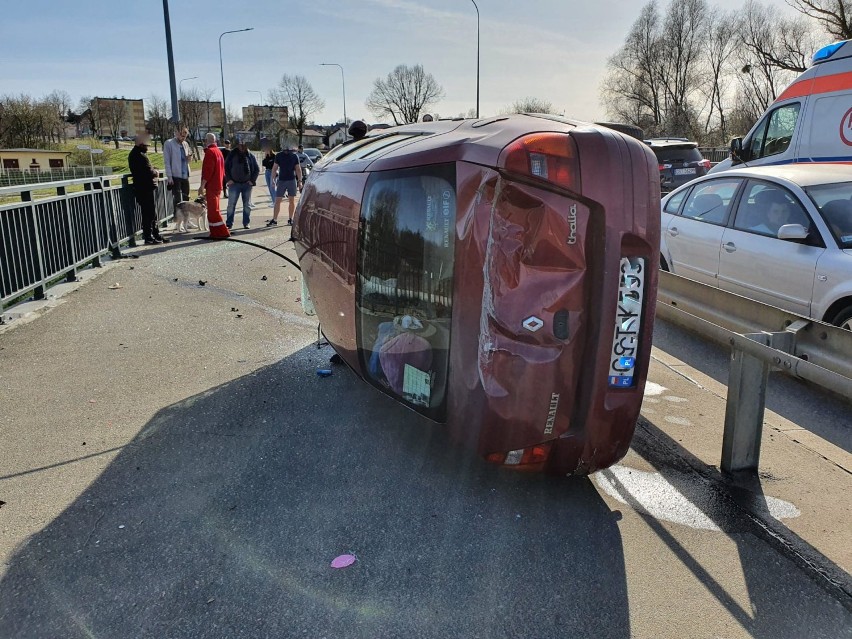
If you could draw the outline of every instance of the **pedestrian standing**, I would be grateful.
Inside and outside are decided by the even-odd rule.
[[[237,147],[230,152],[225,163],[226,186],[228,187],[228,199],[226,223],[228,230],[232,228],[237,200],[241,197],[243,205],[242,222],[244,230],[250,228],[251,197],[252,187],[256,185],[256,181],[259,175],[259,168],[255,155],[248,150],[247,142],[240,137],[237,141]]]
[[[274,226],[278,224],[277,220],[279,215],[281,203],[284,197],[288,197],[289,202],[288,207],[288,224],[292,224],[295,207],[295,196],[302,183],[303,176],[298,157],[290,147],[289,143],[284,143],[284,149],[276,155],[272,171],[272,179],[276,186],[276,195],[273,213],[273,219],[268,222],[266,226]]]
[[[139,133],[135,139],[135,145],[128,155],[128,164],[133,180],[133,188],[136,201],[141,209],[143,238],[146,245],[168,243],[170,240],[160,237],[156,213],[154,192],[157,187],[158,171],[152,166],[147,154],[150,137],[148,133]]]
[[[265,155],[262,161],[262,165],[265,170],[265,179],[270,197],[270,202],[274,204],[275,200],[275,188],[272,179],[272,170],[275,160],[276,153],[270,143],[265,150]]]
[[[226,161],[229,154],[231,150],[231,142],[228,140],[224,140],[219,148],[221,153],[223,157],[223,161]],[[228,191],[226,185],[226,179],[223,174],[222,188],[222,192],[225,197],[227,197],[227,193]]]
[[[221,152],[218,147],[215,133],[208,133],[205,138],[206,149],[202,165],[201,183],[198,191],[199,195],[205,195],[208,223],[210,230],[209,239],[224,239],[229,237],[230,233],[221,216],[220,209],[220,202],[221,188],[224,182],[224,160]]]
[[[165,171],[168,185],[172,192],[175,208],[183,201],[188,201],[190,189],[189,183],[190,171],[189,165],[190,149],[186,140],[189,132],[187,128],[180,126],[176,128],[174,137],[165,142],[163,149]]]

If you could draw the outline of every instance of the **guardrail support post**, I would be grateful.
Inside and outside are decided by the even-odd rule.
[[[760,451],[767,385],[770,366],[759,359],[734,347],[730,368],[722,451],[721,468],[723,472],[730,473],[741,471],[757,471]],[[744,335],[750,339],[769,345],[771,335],[764,332]]]

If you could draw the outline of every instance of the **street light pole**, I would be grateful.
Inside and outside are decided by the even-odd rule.
[[[340,69],[342,81],[343,108],[344,120],[344,143],[348,138],[348,125],[346,111],[345,83],[344,71],[342,65],[335,63],[321,63],[320,66],[336,66]]]
[[[178,84],[179,88],[178,93],[178,98],[181,99],[182,93],[182,83],[185,81],[197,79],[197,75],[192,77],[186,78],[181,79]]]
[[[225,96],[224,75],[223,70],[222,47],[222,37],[227,34],[249,31],[253,30],[253,28],[246,28],[244,29],[234,30],[223,32],[219,37],[220,77],[221,75],[222,95],[223,121],[222,132],[222,139],[224,140],[227,134],[227,112]]]
[[[172,122],[175,126],[179,121],[179,111],[175,81],[175,74],[169,12],[168,0],[163,0],[163,6],[165,29],[167,52],[172,110]]]
[[[480,118],[480,16],[478,7],[475,0],[471,0],[476,10],[477,18],[477,59],[476,82],[476,118]]]

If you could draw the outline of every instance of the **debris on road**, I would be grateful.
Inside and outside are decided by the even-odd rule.
[[[115,282],[114,284],[108,286],[109,289],[114,290],[122,288],[122,287],[119,282]]]
[[[330,564],[332,568],[339,569],[345,568],[353,564],[357,561],[357,557],[352,554],[343,554],[335,558]]]
[[[333,372],[331,369],[317,369],[316,373],[318,377],[328,377],[332,376]]]
[[[297,278],[292,276],[287,276],[286,281],[289,282],[296,282],[297,280]]]
[[[198,282],[199,286],[205,286],[207,282],[203,280],[199,280]]]
[[[232,307],[231,310],[233,312],[237,312],[239,309],[235,307]]]
[[[5,506],[7,502],[0,500],[0,507],[1,509],[4,504]]]
[[[268,279],[269,278],[265,275],[263,275],[261,279],[261,281],[267,281]]]
[[[236,318],[238,318],[238,319],[243,317],[243,315],[242,314],[238,314],[237,313]]]

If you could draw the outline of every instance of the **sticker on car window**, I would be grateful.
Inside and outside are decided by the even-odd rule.
[[[403,391],[402,395],[405,400],[415,405],[424,406],[429,406],[431,391],[431,377],[429,373],[416,368],[406,363],[404,369]]]

